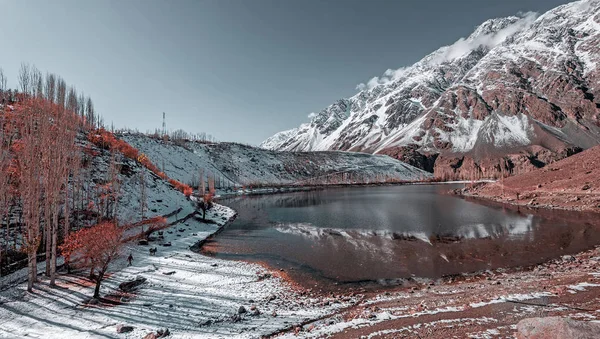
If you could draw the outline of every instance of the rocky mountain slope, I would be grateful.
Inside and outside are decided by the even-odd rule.
[[[310,122],[294,129],[278,133],[261,144],[263,148],[288,151],[341,150],[386,154],[442,176],[467,178],[496,176],[500,171],[519,172],[531,170],[600,143],[600,0],[586,0],[560,6],[542,15],[533,14],[488,20],[475,29],[470,36],[435,51],[410,67],[389,71],[359,86],[360,92],[348,99],[341,99],[313,116]]]
[[[202,169],[205,175],[212,174],[218,176],[217,181],[225,181],[227,185],[247,186],[252,185],[284,185],[304,183],[332,183],[341,178],[343,172],[345,179],[361,182],[406,181],[425,179],[432,177],[429,173],[384,155],[373,155],[361,153],[331,151],[325,152],[276,152],[233,143],[219,143],[213,144],[187,141],[181,142],[162,141],[141,134],[124,134],[121,138],[142,152],[169,176],[181,182],[196,186]]]
[[[600,146],[596,146],[568,158],[556,162],[544,168],[517,175],[492,183],[483,183],[468,187],[456,192],[458,194],[535,208],[557,208],[571,210],[600,212]]]

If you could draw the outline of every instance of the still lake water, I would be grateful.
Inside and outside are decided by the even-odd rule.
[[[382,284],[394,284],[411,277],[438,278],[444,276],[504,267],[524,266],[543,262],[561,255],[574,253],[591,248],[600,242],[600,229],[589,221],[595,218],[564,212],[536,212],[483,205],[444,193],[460,185],[408,185],[390,186],[339,188],[268,195],[246,196],[224,199],[219,202],[238,210],[238,218],[204,246],[203,253],[221,258],[262,262],[276,268],[283,268],[299,280],[326,281],[338,284],[376,281]]]

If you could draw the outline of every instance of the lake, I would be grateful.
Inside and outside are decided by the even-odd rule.
[[[271,267],[284,270],[303,285],[330,283],[336,285],[364,283],[399,284],[409,278],[433,278],[505,267],[525,266],[540,263],[559,256],[583,251],[600,243],[599,227],[591,222],[597,217],[567,212],[536,212],[526,209],[505,208],[466,200],[446,193],[461,185],[404,185],[338,188],[267,195],[241,196],[219,200],[237,211],[239,217],[203,246],[203,253],[221,258],[264,263]]]

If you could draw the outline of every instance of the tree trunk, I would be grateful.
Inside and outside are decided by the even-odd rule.
[[[64,220],[63,241],[65,240],[68,235],[70,231],[70,222],[69,189],[69,175],[67,172],[65,182],[65,192],[64,213]],[[73,197],[75,194],[75,192],[73,192]]]
[[[33,291],[34,273],[34,259],[35,253],[33,257],[30,250],[28,256],[28,265],[29,269],[28,270],[28,282],[27,289],[30,293],[31,292]]]
[[[45,274],[48,278],[50,275],[50,262],[51,240],[51,230],[50,232],[51,227],[50,218],[44,216],[45,222],[44,220],[45,226],[44,224],[45,250]]]
[[[100,290],[101,284],[104,274],[104,272],[99,272],[98,276],[96,278],[96,284],[93,297],[97,299],[101,298],[100,297]]]
[[[32,279],[34,283],[38,281],[37,278],[37,273],[38,275],[37,268],[37,251],[36,251],[33,256],[33,261],[32,265],[33,265],[32,269],[33,271],[33,275]]]
[[[96,280],[96,284],[93,297],[97,299],[101,298],[100,297],[100,291],[101,281],[99,278]]]
[[[57,257],[57,249],[58,225],[58,213],[56,210],[55,213],[52,228],[51,250],[50,269],[50,285],[55,286],[56,273]]]

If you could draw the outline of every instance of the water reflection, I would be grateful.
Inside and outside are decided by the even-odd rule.
[[[570,215],[558,213],[542,215],[486,206],[440,193],[453,188],[446,185],[424,185],[418,186],[365,187],[291,193],[272,195],[236,197],[223,202],[239,212],[238,218],[205,247],[205,252],[219,257],[263,261],[278,267],[289,268],[333,281],[343,282],[414,277],[435,277],[494,268],[535,264],[563,254],[581,251],[600,243],[600,236],[596,226],[583,220],[574,220]]]

